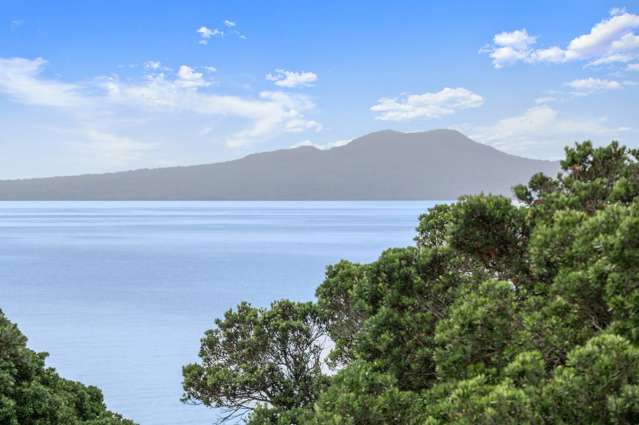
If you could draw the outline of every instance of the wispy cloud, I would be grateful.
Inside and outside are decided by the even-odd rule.
[[[200,37],[199,44],[207,45],[211,38],[221,38],[227,35],[235,36],[243,40],[248,39],[243,33],[238,30],[237,22],[227,19],[222,23],[225,30],[221,30],[217,28],[202,26],[196,30]]]
[[[97,78],[87,83],[67,83],[42,77],[42,70],[46,63],[44,59],[0,58],[0,91],[15,101],[23,104],[56,108],[68,111],[71,115],[86,114],[92,109],[97,113],[87,121],[95,120],[98,115],[127,118],[130,111],[137,109],[149,117],[154,113],[179,112],[188,113],[204,117],[209,116],[235,117],[245,120],[250,124],[226,138],[227,146],[239,146],[285,132],[321,131],[321,124],[316,121],[307,119],[305,114],[314,109],[314,105],[307,97],[279,92],[262,92],[256,97],[245,97],[225,95],[210,92],[211,82],[189,65],[181,65],[173,77],[167,75],[163,72],[149,74],[141,81],[122,81],[116,76]],[[84,127],[97,128],[94,122],[83,122]],[[104,143],[109,141],[103,138]]]
[[[633,82],[628,80],[621,81],[591,77],[577,79],[563,83],[563,89],[557,89],[547,90],[540,96],[533,100],[537,105],[541,105],[553,103],[567,102],[585,96],[621,90],[628,86],[634,86]]]
[[[575,141],[582,141],[588,139],[598,139],[603,142],[608,142],[632,130],[628,127],[607,127],[605,120],[596,120],[565,117],[557,110],[547,105],[540,105],[528,109],[522,114],[500,119],[494,124],[466,129],[475,140],[494,146],[507,152],[529,156],[545,157],[549,154],[559,158],[564,146]]]
[[[564,63],[574,61],[588,61],[589,66],[631,61],[639,57],[639,37],[632,31],[639,26],[639,15],[630,13],[623,9],[616,8],[610,11],[610,16],[593,26],[589,32],[575,37],[566,47],[554,46],[539,48],[534,48],[537,42],[537,37],[529,35],[527,29],[520,29],[515,31],[496,34],[493,39],[493,43],[482,48],[479,52],[488,54],[492,61],[495,68],[499,68],[519,62],[532,63]]]
[[[202,74],[193,72],[192,68],[183,66],[174,80],[167,79],[163,74],[150,77],[145,81],[133,84],[112,79],[104,85],[108,92],[108,99],[113,102],[128,106],[135,106],[154,110],[183,111],[200,115],[227,116],[243,118],[253,122],[249,127],[239,131],[227,138],[227,146],[236,147],[283,132],[295,133],[308,130],[315,131],[321,130],[321,125],[315,121],[306,119],[305,113],[313,109],[314,105],[306,96],[294,96],[279,92],[261,92],[257,98],[247,98],[204,92],[200,90],[208,85],[204,82]]]
[[[582,95],[591,94],[596,92],[600,92],[614,90],[619,90],[623,88],[623,85],[617,81],[588,77],[590,78],[574,80],[565,84],[565,85],[573,90],[573,94]]]
[[[480,107],[484,101],[482,96],[464,88],[445,88],[440,91],[434,93],[412,94],[404,95],[398,98],[380,98],[376,104],[369,109],[378,114],[376,118],[380,120],[395,121],[405,121],[417,119],[426,119],[437,118],[448,115],[467,109]]]
[[[200,35],[199,43],[203,45],[208,45],[209,39],[217,37],[222,37],[224,34],[224,32],[219,30],[216,28],[210,28],[205,26],[201,26],[196,32]]]
[[[0,92],[21,103],[32,105],[63,107],[82,107],[86,105],[86,99],[82,92],[82,85],[75,83],[67,83],[55,80],[42,78],[40,74],[46,62],[43,58],[37,58],[32,60],[23,58],[0,58]]]
[[[266,74],[265,78],[270,81],[274,82],[275,85],[286,88],[305,87],[309,87],[314,85],[314,83],[318,81],[318,77],[316,73],[303,71],[299,72],[290,71],[283,69],[277,69],[272,73]]]

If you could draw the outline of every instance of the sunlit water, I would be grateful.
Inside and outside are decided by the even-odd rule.
[[[411,245],[418,215],[432,206],[433,202],[23,202],[0,202],[0,306],[29,338],[30,348],[51,353],[48,362],[66,377],[102,388],[108,407],[144,425],[212,424],[217,412],[202,407],[181,404],[181,366],[196,359],[201,335],[223,312],[244,299],[262,307],[276,299],[312,300],[316,286],[322,281],[325,266],[343,258],[360,262],[372,261],[386,247]]]

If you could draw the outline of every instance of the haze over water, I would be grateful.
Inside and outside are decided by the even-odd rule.
[[[313,300],[315,288],[321,283],[325,267],[343,258],[358,262],[372,261],[386,248],[412,244],[418,217],[436,202],[0,202],[0,306],[28,337],[31,349],[50,352],[48,363],[66,377],[102,388],[108,407],[144,425],[175,425],[210,424],[217,418],[214,411],[201,407],[181,404],[181,366],[196,359],[200,337],[227,310],[244,299],[262,307],[279,298]]]

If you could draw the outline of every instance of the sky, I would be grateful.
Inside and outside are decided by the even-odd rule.
[[[377,130],[390,129],[409,132],[443,128],[457,129],[475,140],[516,155],[548,159],[560,159],[565,145],[588,139],[599,145],[614,140],[639,148],[639,1],[479,1],[253,1],[69,0],[62,2],[0,0],[0,179],[80,174],[216,162],[239,158],[251,153],[311,144],[324,150]]]

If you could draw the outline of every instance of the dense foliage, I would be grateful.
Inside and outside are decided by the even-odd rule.
[[[16,325],[10,322],[0,310],[0,425],[135,425],[131,422],[107,410],[104,404],[101,391],[97,388],[61,378],[54,369],[45,367],[46,353],[37,353],[26,347],[27,338],[19,331]]]
[[[187,365],[184,369],[185,390],[184,401],[200,401],[210,407],[229,407],[227,418],[232,418],[260,405],[268,405],[270,409],[262,409],[259,413],[265,417],[289,415],[315,402],[321,389],[328,383],[328,378],[322,374],[322,346],[327,343],[326,328],[317,308],[311,303],[294,303],[287,300],[274,303],[269,310],[255,308],[246,303],[240,304],[235,311],[228,311],[223,320],[216,320],[217,327],[206,332],[200,352],[203,363]]]
[[[438,205],[420,218],[415,247],[387,250],[372,264],[355,264],[345,260],[328,268],[325,281],[318,289],[316,304],[277,302],[269,309],[257,309],[245,304],[230,312],[203,339],[200,364],[186,366],[184,386],[187,399],[246,412],[249,424],[322,424],[345,425],[403,424],[435,425],[440,424],[639,424],[639,162],[639,151],[612,144],[597,149],[587,142],[566,149],[566,158],[560,163],[563,171],[555,178],[539,174],[514,190],[518,201],[491,195],[468,196],[451,205]]]

